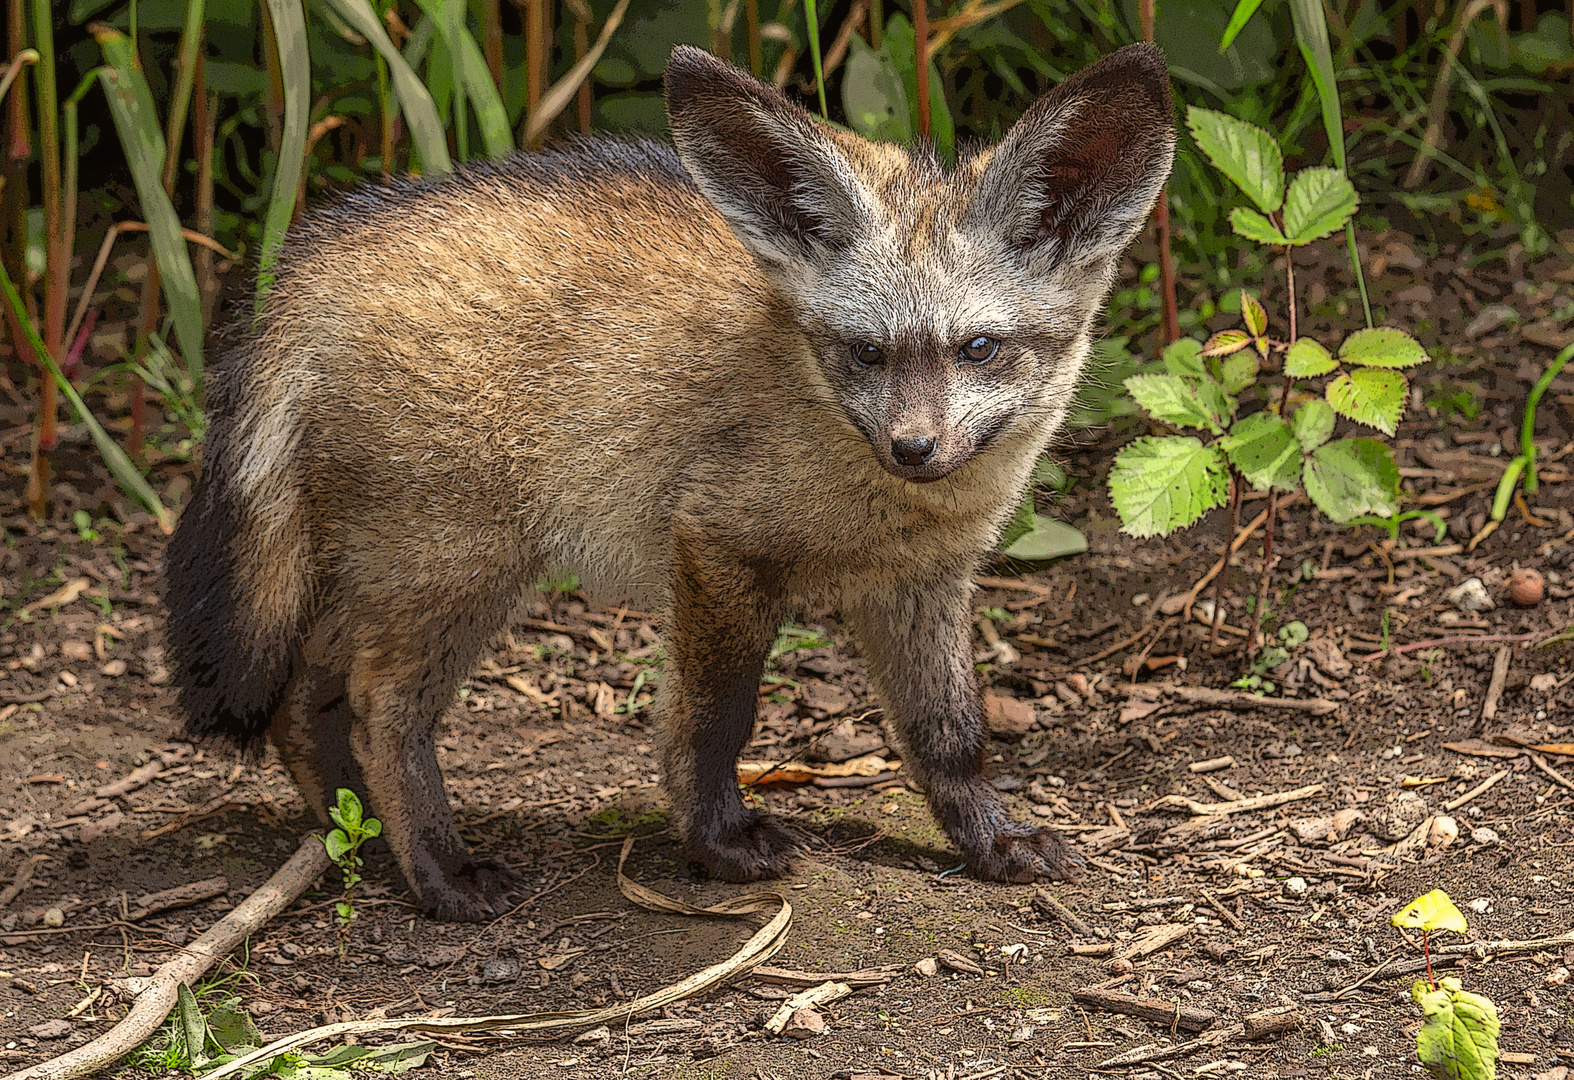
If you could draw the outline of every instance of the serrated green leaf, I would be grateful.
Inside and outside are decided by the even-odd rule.
[[[1435,889],[1417,898],[1405,906],[1391,918],[1392,925],[1403,928],[1429,930],[1445,929],[1461,934],[1467,933],[1468,926],[1465,918],[1443,889]]]
[[[1355,331],[1341,346],[1339,356],[1342,362],[1369,367],[1392,368],[1406,368],[1427,362],[1429,358],[1419,343],[1414,338],[1402,331],[1391,327],[1380,327]]]
[[[1201,356],[1202,343],[1193,338],[1183,337],[1168,345],[1161,356],[1166,373],[1173,375],[1206,379],[1211,379]]]
[[[1329,235],[1342,227],[1355,213],[1359,202],[1356,191],[1342,170],[1322,166],[1301,170],[1291,182],[1286,196],[1283,215],[1284,233],[1291,245],[1304,245]]]
[[[1040,514],[1033,514],[1033,526],[1001,552],[1009,558],[1027,561],[1042,561],[1082,553],[1088,550],[1087,537],[1072,526]]]
[[[1444,976],[1436,990],[1430,990],[1424,981],[1418,979],[1412,988],[1412,997],[1422,1009],[1425,1019],[1417,1037],[1417,1056],[1430,1073],[1439,1080],[1494,1080],[1500,1024],[1495,1005],[1490,999],[1463,991],[1460,979]]]
[[[1266,490],[1272,486],[1288,492],[1298,487],[1301,479],[1303,452],[1289,425],[1269,410],[1247,416],[1234,424],[1227,435],[1219,441],[1229,460],[1257,490]]]
[[[1192,106],[1187,111],[1187,124],[1199,147],[1215,166],[1239,186],[1264,214],[1276,212],[1283,203],[1284,181],[1282,152],[1270,134],[1261,128],[1223,113]]]
[[[1397,423],[1403,411],[1408,384],[1401,372],[1379,369],[1359,368],[1340,375],[1327,386],[1326,395],[1329,404],[1340,414],[1359,423],[1374,427],[1391,436],[1395,433]]]
[[[1235,207],[1230,211],[1229,220],[1236,234],[1254,242],[1265,244],[1285,245],[1289,242],[1282,232],[1265,216],[1247,207]]]
[[[1134,400],[1156,419],[1179,426],[1203,429],[1219,434],[1233,409],[1233,403],[1213,381],[1204,381],[1165,374],[1132,376],[1123,382]]]
[[[1227,358],[1221,365],[1220,382],[1226,394],[1237,395],[1256,381],[1260,365],[1259,358],[1251,352],[1243,350]]]
[[[1286,354],[1285,365],[1285,375],[1296,378],[1303,378],[1320,376],[1333,370],[1339,365],[1326,348],[1312,338],[1301,337],[1291,344]]]
[[[1308,494],[1321,511],[1334,522],[1342,524],[1357,516],[1370,513],[1387,517],[1397,513],[1400,501],[1399,474],[1387,444],[1371,438],[1347,438],[1324,444],[1310,454],[1304,465],[1303,480]]]
[[[1199,355],[1206,357],[1226,356],[1252,345],[1252,337],[1244,331],[1235,329],[1228,329],[1215,334],[1203,345]]]
[[[1192,524],[1208,510],[1225,504],[1229,471],[1222,451],[1191,436],[1141,437],[1121,450],[1111,471],[1109,481],[1112,501],[1128,534],[1139,537],[1167,534],[1175,529]]]
[[[1257,298],[1249,293],[1243,292],[1241,296],[1242,310],[1242,316],[1248,332],[1255,338],[1263,336],[1267,331],[1268,319],[1265,308]]]
[[[1336,422],[1336,416],[1331,406],[1321,399],[1313,399],[1302,404],[1292,416],[1291,422],[1294,433],[1303,450],[1308,454],[1326,443],[1331,436]]]

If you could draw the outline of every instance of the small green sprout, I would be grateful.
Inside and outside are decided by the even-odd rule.
[[[362,879],[357,870],[365,864],[359,855],[360,848],[366,841],[381,835],[381,823],[377,818],[364,817],[362,804],[354,792],[341,787],[337,792],[337,805],[329,809],[329,816],[338,827],[328,832],[322,839],[329,856],[340,868],[343,874],[343,896],[335,905],[340,927],[339,955],[343,955],[347,949],[350,925],[356,917],[353,899],[354,888]]]
[[[1438,1080],[1494,1080],[1500,1024],[1495,1005],[1489,998],[1463,991],[1461,980],[1451,977],[1435,979],[1430,962],[1429,935],[1432,930],[1446,930],[1462,934],[1468,930],[1466,919],[1445,892],[1438,888],[1418,898],[1397,912],[1391,920],[1396,927],[1422,930],[1423,952],[1427,961],[1427,980],[1417,979],[1412,987],[1412,999],[1422,1008],[1425,1019],[1417,1037],[1417,1052],[1422,1065]]]

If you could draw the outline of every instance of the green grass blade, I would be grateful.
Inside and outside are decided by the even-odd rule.
[[[200,295],[179,218],[163,186],[166,146],[153,98],[141,70],[137,65],[131,39],[112,29],[100,26],[95,33],[107,64],[98,72],[133,179],[150,236],[168,308],[174,323],[175,336],[188,369],[198,380],[203,369],[203,322]]]
[[[1320,0],[1290,0],[1293,23],[1297,41],[1318,93],[1326,135],[1329,141],[1335,167],[1346,171],[1346,157],[1341,104],[1325,17]],[[1373,326],[1370,301],[1356,243],[1353,221],[1346,224],[1345,229],[1350,260],[1362,302],[1365,321],[1368,328]]]
[[[256,303],[259,312],[275,278],[277,261],[294,214],[296,197],[303,168],[311,99],[311,75],[307,36],[302,0],[266,0],[273,23],[284,90],[283,131],[260,251]]]
[[[825,89],[818,21],[817,4],[816,0],[805,0],[805,9],[808,39],[810,44],[812,63],[815,75],[819,102],[823,118],[828,119],[828,107]]]
[[[405,56],[395,49],[384,27],[367,0],[322,0],[367,39],[387,63],[401,110],[404,115],[425,173],[430,176],[451,172],[453,167],[448,151],[445,132],[432,97]],[[415,44],[421,33],[419,27],[411,42]]]
[[[81,397],[50,354],[28,315],[26,308],[9,275],[0,260],[0,287],[36,357],[44,366],[85,425],[111,473],[123,489],[143,504],[156,518],[162,530],[167,534],[173,530],[173,517],[124,451],[109,435],[87,408]]]
[[[1227,51],[1237,36],[1261,5],[1262,0],[1239,0],[1221,39],[1218,51],[1222,54]]]
[[[417,0],[418,6],[431,20],[444,39],[458,71],[465,98],[475,109],[487,155],[494,158],[506,155],[514,149],[512,134],[503,103],[480,48],[464,23],[464,5],[456,0]],[[456,109],[455,122],[459,123],[464,112]]]

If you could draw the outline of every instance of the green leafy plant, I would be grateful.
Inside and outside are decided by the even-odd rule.
[[[1302,489],[1329,519],[1344,524],[1368,514],[1390,519],[1400,513],[1399,473],[1388,444],[1367,435],[1333,439],[1338,416],[1393,436],[1410,389],[1403,370],[1427,362],[1427,354],[1410,335],[1388,326],[1355,331],[1334,352],[1312,338],[1297,336],[1293,250],[1342,229],[1358,206],[1356,192],[1341,170],[1316,166],[1286,178],[1280,149],[1268,131],[1225,114],[1192,107],[1187,120],[1195,140],[1216,167],[1247,195],[1253,206],[1236,206],[1229,215],[1233,229],[1244,239],[1285,248],[1288,303],[1287,337],[1272,337],[1267,311],[1254,295],[1241,293],[1242,327],[1219,332],[1205,342],[1184,337],[1164,350],[1160,372],[1132,376],[1124,382],[1133,399],[1155,420],[1203,435],[1143,436],[1120,451],[1109,479],[1111,497],[1126,532],[1138,537],[1161,536],[1196,522],[1209,510],[1237,502],[1242,485],[1269,493],[1263,568],[1253,619],[1260,621],[1271,573],[1273,534],[1280,495]],[[1242,399],[1253,392],[1264,408],[1243,414]],[[1267,366],[1276,359],[1283,385],[1269,386]]]
[[[1471,543],[1472,549],[1506,517],[1509,505],[1521,483],[1526,494],[1533,495],[1540,489],[1536,465],[1537,448],[1534,439],[1537,409],[1541,398],[1574,354],[1574,345],[1570,345],[1559,353],[1541,376],[1528,397],[1522,419],[1520,441],[1520,453],[1510,461],[1497,487],[1491,510],[1491,522]]]
[[[1416,980],[1411,989],[1412,1000],[1423,1009],[1424,1022],[1417,1035],[1417,1053],[1422,1064],[1437,1080],[1491,1080],[1495,1076],[1500,1024],[1495,1005],[1489,998],[1464,991],[1458,978],[1435,979],[1430,963],[1429,934],[1436,929],[1463,934],[1469,929],[1463,915],[1443,890],[1437,889],[1417,898],[1392,917],[1394,927],[1422,930],[1422,949],[1427,963],[1427,980]]]
[[[350,925],[356,917],[353,896],[355,887],[362,879],[358,872],[364,864],[358,853],[365,842],[380,835],[382,827],[379,819],[363,816],[363,807],[355,792],[342,787],[336,792],[337,805],[329,809],[329,816],[337,827],[322,838],[329,856],[343,873],[343,893],[335,908],[340,926],[340,956],[347,950]]]

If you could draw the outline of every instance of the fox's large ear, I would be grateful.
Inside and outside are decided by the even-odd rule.
[[[1034,264],[1046,269],[1115,259],[1148,218],[1169,173],[1174,153],[1175,126],[1167,73],[1161,52],[1152,45],[1131,45],[1068,78],[1032,106],[1006,136],[985,165],[969,214],[973,223],[1000,230]]]
[[[693,46],[681,45],[673,50],[665,76],[666,107],[677,150],[688,172],[745,245],[762,258],[777,265],[813,260],[851,245],[861,225],[870,221],[873,200],[827,132],[803,109],[739,69]]]

